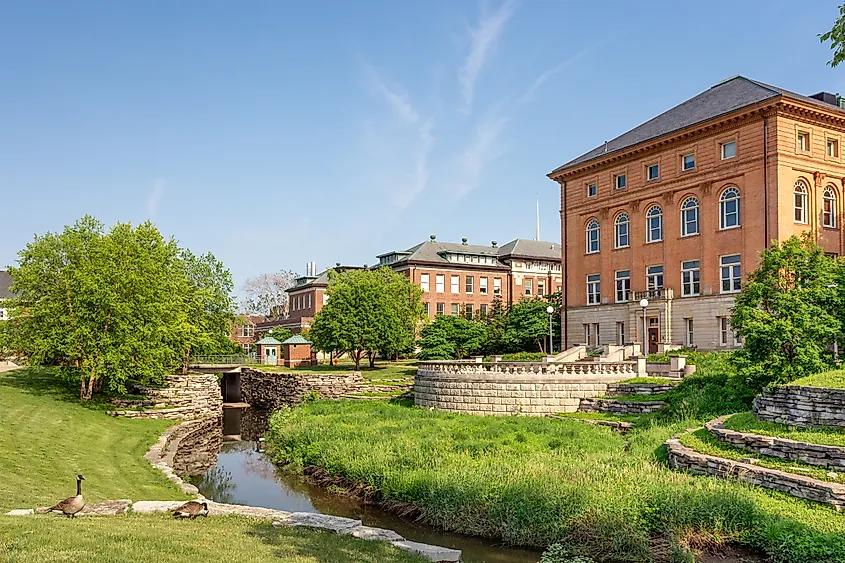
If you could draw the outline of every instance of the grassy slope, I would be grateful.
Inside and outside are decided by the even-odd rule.
[[[723,423],[726,428],[742,432],[779,437],[814,444],[828,445],[845,447],[845,431],[834,429],[808,429],[780,424],[760,421],[750,412],[734,414]]]
[[[733,482],[672,472],[659,460],[666,455],[662,443],[670,436],[689,427],[689,422],[644,426],[623,437],[609,430],[573,421],[522,417],[477,417],[436,412],[383,402],[332,401],[314,403],[275,415],[270,427],[271,452],[278,461],[325,467],[330,473],[374,485],[389,498],[422,506],[426,520],[443,528],[470,534],[504,538],[510,544],[542,545],[569,539],[595,557],[637,562],[646,559],[651,533],[674,533],[693,529],[732,538],[763,549],[785,561],[845,561],[845,517],[826,507]]]
[[[267,522],[235,517],[216,517],[192,521],[175,521],[167,516],[150,516],[130,515],[121,517],[93,518],[70,520],[57,517],[0,517],[0,560],[12,562],[77,561],[117,562],[132,561],[154,561],[162,563],[184,563],[190,561],[226,561],[234,563],[252,563],[256,561],[275,560],[293,563],[422,563],[426,560],[403,552],[383,542],[371,542],[329,533],[286,528],[274,528]]]
[[[845,388],[845,370],[834,370],[811,375],[793,381],[787,385],[835,388]]]
[[[120,498],[141,499],[181,499],[186,497],[142,457],[170,423],[166,421],[120,419],[107,416],[96,404],[84,409],[73,396],[73,392],[56,385],[48,370],[24,369],[0,374],[0,475],[0,511],[51,504],[75,493],[75,474],[82,473],[86,478],[83,491],[89,502]]]

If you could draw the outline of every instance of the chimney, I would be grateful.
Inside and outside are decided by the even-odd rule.
[[[494,248],[498,248],[497,245],[497,241],[495,240],[494,239],[491,243],[492,247]]]
[[[840,106],[839,105],[838,95],[826,92],[820,92],[809,97],[823,102],[832,105]]]
[[[311,262],[307,262],[306,265],[306,274],[305,272],[306,277],[310,277],[311,275]]]
[[[468,239],[465,237],[463,237],[462,240],[462,245],[467,245],[468,243]]]

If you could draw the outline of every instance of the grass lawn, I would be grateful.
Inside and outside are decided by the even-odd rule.
[[[171,422],[154,420],[134,420],[110,417],[103,412],[99,403],[82,407],[74,395],[76,391],[57,384],[50,371],[45,369],[27,368],[0,374],[0,472],[0,511],[49,505],[75,493],[75,477],[78,472],[84,475],[83,492],[89,503],[110,499],[182,499],[187,497],[142,457]]]
[[[838,388],[845,388],[845,370],[833,370],[808,376],[792,381],[787,385],[817,387]]]
[[[317,465],[332,474],[379,489],[385,499],[414,504],[422,509],[422,519],[446,530],[504,539],[508,544],[542,546],[561,541],[598,560],[648,561],[651,537],[665,535],[728,539],[765,551],[777,561],[830,563],[845,561],[845,516],[828,507],[732,481],[673,472],[665,465],[665,439],[692,426],[689,420],[659,424],[652,417],[623,437],[609,429],[575,421],[527,417],[476,417],[414,408],[406,402],[358,401],[319,401],[274,414],[268,436],[270,455],[293,471]]]
[[[663,393],[661,394],[644,395],[612,396],[599,397],[599,398],[624,402],[639,402],[660,401],[664,401],[667,397],[669,393]]]
[[[117,517],[95,517],[71,520],[59,517],[0,517],[0,560],[12,562],[77,561],[105,562],[150,561],[165,563],[184,563],[190,561],[223,561],[238,563],[273,560],[294,563],[422,563],[427,560],[406,553],[383,542],[371,542],[331,533],[288,528],[273,528],[270,523],[240,517],[214,517],[188,521],[175,521],[167,515],[128,515]]]
[[[620,384],[649,384],[660,385],[674,383],[678,383],[678,381],[660,377],[637,377],[617,382]]]
[[[744,458],[754,458],[759,460],[756,465],[767,468],[780,470],[810,477],[829,482],[843,482],[842,478],[836,479],[829,478],[826,474],[832,470],[811,465],[795,460],[785,460],[781,458],[765,456],[757,453],[743,450],[721,442],[711,435],[703,428],[678,436],[681,443],[697,452],[732,460],[740,461]]]
[[[402,360],[394,362],[377,361],[374,368],[369,368],[366,360],[362,360],[360,370],[363,377],[369,380],[377,381],[383,379],[395,379],[412,378],[416,375],[417,367],[417,360]],[[262,365],[250,366],[263,371],[281,373],[304,372],[331,372],[348,373],[355,370],[354,363],[347,359],[343,359],[336,365],[323,364],[316,366],[312,366],[293,368],[282,366],[266,366]]]
[[[734,414],[724,422],[724,426],[729,429],[743,432],[789,439],[807,443],[845,447],[845,431],[834,429],[813,429],[787,426],[783,424],[764,422],[757,419],[752,412]]]
[[[606,413],[594,412],[576,412],[572,413],[559,413],[554,416],[559,417],[586,420],[599,420],[621,422],[637,423],[641,418],[641,416],[635,415],[615,415]]]

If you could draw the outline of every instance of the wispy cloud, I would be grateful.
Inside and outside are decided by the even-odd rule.
[[[476,82],[480,73],[484,66],[490,51],[494,46],[501,34],[514,9],[514,2],[509,0],[502,4],[496,11],[481,18],[478,27],[470,31],[470,49],[459,71],[459,81],[464,104],[463,111],[469,113],[472,108]]]
[[[150,220],[154,220],[157,212],[159,202],[164,195],[166,184],[165,180],[163,178],[159,178],[154,181],[152,190],[148,198],[147,205],[148,216]]]
[[[578,60],[588,53],[586,50],[582,50],[575,55],[541,74],[532,84],[519,100],[519,104],[524,104],[531,100],[537,91],[551,78],[556,74],[565,68]]]
[[[462,198],[480,184],[484,170],[488,167],[490,163],[503,154],[503,150],[498,140],[504,131],[507,123],[507,118],[495,113],[491,113],[480,122],[476,129],[472,140],[468,147],[459,157],[460,181],[456,187],[454,194],[458,199]]]
[[[414,106],[406,92],[398,85],[388,84],[372,65],[365,65],[365,77],[370,88],[384,101],[401,128],[400,135],[387,135],[376,143],[382,145],[374,147],[374,152],[385,154],[395,154],[404,139],[400,160],[385,168],[384,172],[392,177],[382,177],[382,183],[390,186],[390,195],[396,206],[401,210],[409,206],[417,196],[427,188],[429,176],[429,155],[435,142],[433,132],[434,124],[433,117],[424,119]],[[397,175],[391,174],[390,170],[398,166],[402,172]]]

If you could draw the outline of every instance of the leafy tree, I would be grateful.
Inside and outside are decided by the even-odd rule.
[[[542,352],[546,353],[549,331],[549,316],[546,310],[549,305],[548,301],[542,298],[534,298],[532,299],[523,299],[512,305],[508,310],[505,340],[510,351],[524,351],[530,349],[538,349]]]
[[[487,337],[487,329],[483,323],[476,320],[467,319],[462,316],[438,315],[432,323],[425,326],[421,332],[421,338],[419,343],[421,350],[419,358],[423,360],[441,360],[458,359],[479,353],[483,350]]]
[[[114,392],[123,392],[128,378],[155,383],[179,362],[185,350],[224,342],[231,314],[226,283],[229,275],[211,255],[196,259],[180,250],[174,240],[166,240],[152,224],[147,222],[135,227],[119,223],[106,232],[103,225],[90,216],[86,216],[60,233],[50,233],[37,237],[18,253],[18,266],[9,269],[17,296],[9,300],[12,319],[2,325],[4,346],[30,365],[59,365],[61,375],[79,380],[81,399],[86,400],[105,386]]]
[[[407,277],[397,274],[386,268],[376,270],[353,270],[342,272],[329,272],[328,301],[315,317],[309,334],[316,348],[325,352],[349,353],[358,370],[362,358],[366,355],[372,368],[378,354],[395,354],[411,346],[416,335],[416,327],[423,317],[420,288],[410,283]]]
[[[799,237],[795,236],[764,251],[758,269],[751,273],[735,303],[731,319],[732,328],[745,340],[744,348],[733,355],[737,371],[750,387],[759,388],[772,382],[789,381],[828,368],[832,358],[828,350],[841,330],[841,321],[836,315],[845,287],[835,284],[837,278],[842,279],[841,268],[816,245],[808,233]]]
[[[839,17],[835,22],[831,30],[818,36],[822,43],[828,41],[831,43],[830,48],[834,51],[833,57],[827,64],[834,68],[845,60],[845,4],[839,6]]]
[[[500,296],[496,296],[492,303],[486,318],[482,320],[486,328],[487,333],[485,338],[484,351],[487,354],[501,354],[507,352],[507,345],[505,339],[507,320],[507,310]]]

